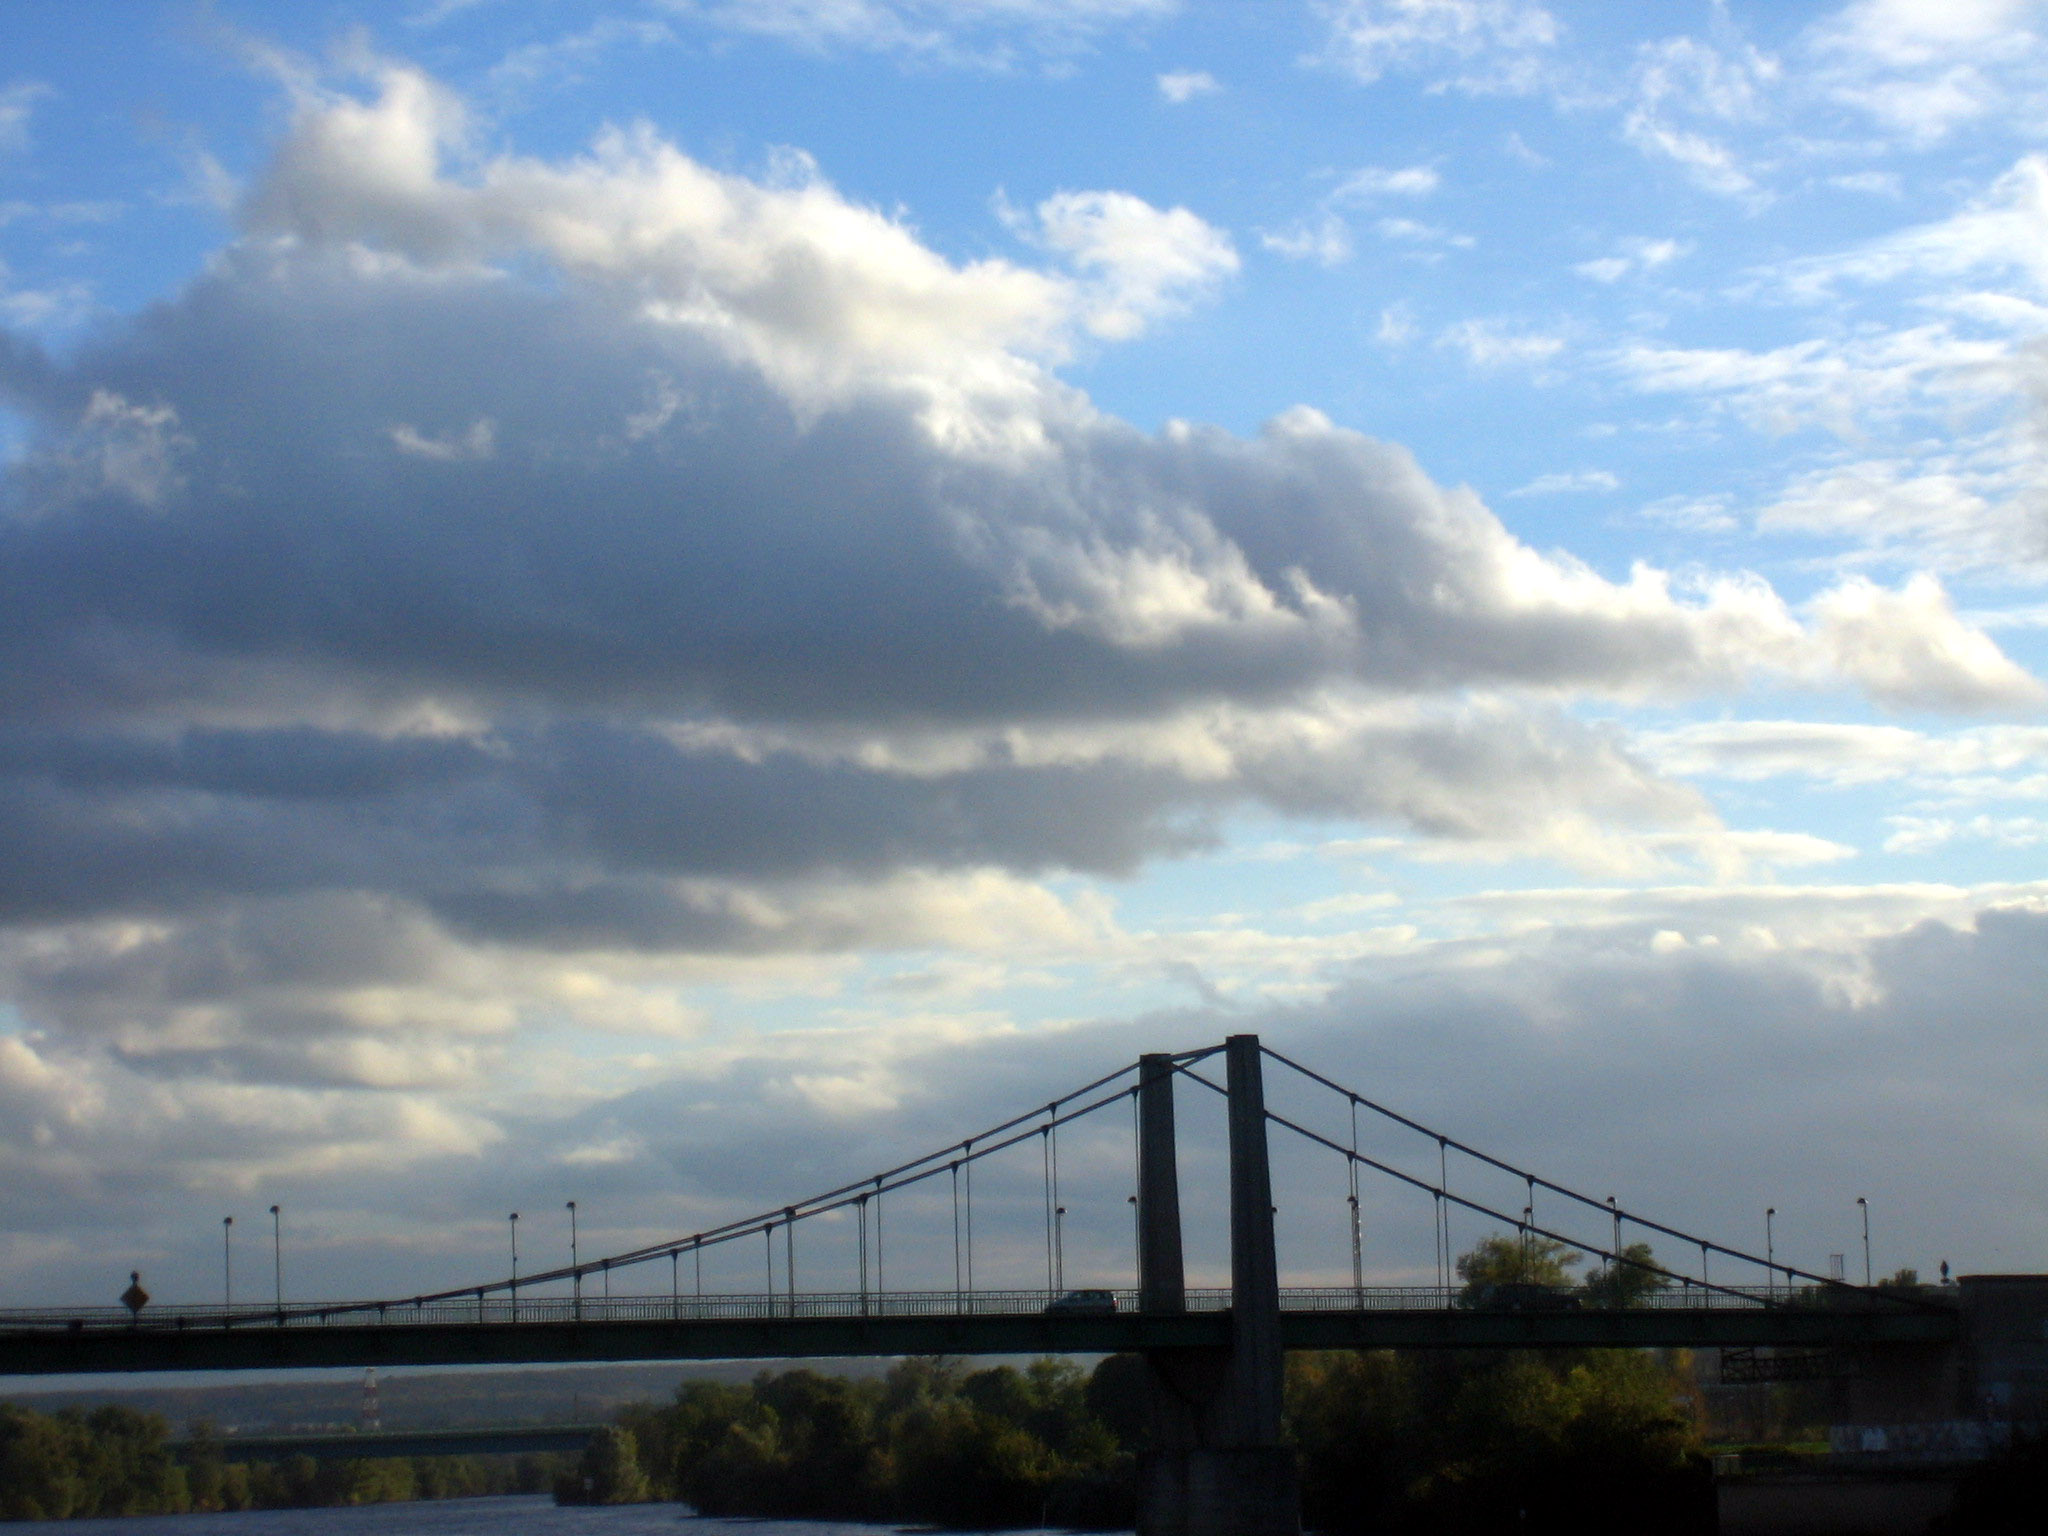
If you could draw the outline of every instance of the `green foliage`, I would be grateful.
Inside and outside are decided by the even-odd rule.
[[[1691,1422],[1673,1404],[1682,1379],[1678,1362],[1631,1351],[1329,1354],[1289,1359],[1288,1426],[1300,1453],[1305,1525],[1329,1532],[1621,1529],[1625,1509],[1670,1509],[1676,1531],[1710,1491]]]
[[[509,1491],[541,1491],[553,1469],[544,1458],[525,1458],[516,1466],[481,1458],[386,1458],[317,1462],[303,1455],[281,1463],[228,1461],[229,1446],[205,1421],[192,1425],[185,1445],[173,1450],[163,1418],[117,1406],[62,1410],[53,1416],[0,1404],[0,1520],[53,1519],[344,1505],[472,1496]]]
[[[1489,1289],[1507,1285],[1562,1288],[1571,1284],[1569,1269],[1582,1261],[1579,1253],[1565,1244],[1531,1234],[1526,1236],[1491,1236],[1457,1259],[1457,1272],[1464,1283],[1460,1300],[1469,1305],[1480,1301]]]
[[[1131,1457],[1095,1409],[1098,1399],[1130,1408],[1129,1363],[1109,1373],[1124,1382],[1121,1398],[1069,1362],[1054,1360],[968,1371],[960,1361],[936,1357],[901,1361],[882,1381],[850,1381],[803,1370],[760,1374],[748,1388],[692,1383],[679,1388],[672,1407],[634,1409],[621,1417],[640,1448],[642,1466],[663,1469],[651,1487],[655,1495],[679,1498],[706,1515],[826,1519],[907,1519],[960,1528],[1039,1524],[1053,1514],[1070,1526],[1127,1526],[1132,1522]]]
[[[646,1502],[653,1497],[653,1490],[641,1466],[639,1446],[634,1431],[623,1425],[608,1425],[598,1429],[587,1444],[575,1470],[558,1480],[555,1492],[557,1504],[625,1504]]]
[[[192,1506],[185,1474],[169,1453],[167,1428],[160,1417],[113,1406],[43,1415],[11,1406],[0,1406],[0,1516],[9,1519],[46,1519],[182,1512]]]
[[[1655,1262],[1652,1247],[1646,1243],[1634,1243],[1622,1248],[1620,1262],[1607,1264],[1587,1276],[1582,1289],[1588,1304],[1604,1308],[1628,1308],[1642,1305],[1648,1297],[1672,1284],[1669,1277],[1650,1267]]]
[[[1287,1423],[1300,1453],[1305,1525],[1333,1533],[1376,1531],[1482,1532],[1637,1528],[1645,1509],[1665,1512],[1670,1530],[1711,1529],[1711,1489],[1692,1420],[1678,1407],[1686,1387],[1687,1358],[1648,1351],[1425,1352],[1296,1356],[1288,1360]],[[1669,1281],[1645,1268],[1655,1260],[1648,1245],[1633,1245],[1573,1290],[1569,1273],[1581,1256],[1564,1244],[1514,1235],[1485,1239],[1457,1261],[1465,1305],[1503,1305],[1503,1288],[1512,1288],[1510,1306],[1537,1292],[1556,1293],[1559,1305],[1632,1306]]]

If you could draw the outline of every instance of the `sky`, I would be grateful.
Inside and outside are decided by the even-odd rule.
[[[292,1296],[397,1295],[501,1275],[515,1209],[527,1264],[564,1261],[571,1199],[587,1256],[682,1235],[926,1151],[1132,1060],[1249,1032],[1390,1105],[1549,1176],[1752,1250],[1859,1274],[1865,1208],[1878,1272],[2046,1269],[2048,997],[2048,4],[2027,0],[1618,4],[1484,0],[111,0],[0,13],[0,1305],[111,1303],[132,1268],[167,1302],[221,1294],[223,1215],[259,1290],[273,1203]],[[1068,1135],[1069,1283],[1128,1280],[1129,1128],[1114,1112]],[[1350,1274],[1343,1166],[1290,1150],[1279,1161],[1283,1273],[1301,1284]],[[1023,1284],[1042,1272],[1037,1160],[983,1181],[980,1274]],[[1429,1205],[1381,1183],[1366,1192],[1365,1270],[1389,1284],[1434,1278]],[[1196,1278],[1220,1276],[1215,1114],[1184,1088]],[[938,1197],[899,1215],[901,1283],[951,1283]],[[806,1235],[805,1288],[852,1285],[845,1223]],[[763,1284],[752,1249],[706,1279],[720,1289]],[[1434,1152],[1366,1127],[1389,1159]]]

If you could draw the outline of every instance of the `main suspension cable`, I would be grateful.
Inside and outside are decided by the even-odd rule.
[[[1440,1188],[1399,1169],[1362,1154],[1353,1154],[1344,1146],[1268,1108],[1265,1119],[1341,1156],[1356,1156],[1363,1165],[1426,1193],[1434,1194],[1504,1224],[1555,1241],[1568,1248],[1587,1251],[1621,1262],[1619,1257],[1565,1234],[1535,1227],[1533,1223]],[[1647,1261],[1628,1259],[1630,1266],[1688,1284],[1701,1284],[1682,1274]],[[1177,1068],[1186,1076],[1228,1100],[1228,1089],[1189,1069]],[[1706,1288],[1746,1301],[1755,1299],[1734,1287],[1715,1285]]]
[[[1689,1246],[1699,1246],[1770,1272],[1780,1272],[1828,1287],[1861,1293],[1871,1288],[1857,1288],[1841,1280],[1809,1272],[1720,1243],[1613,1206],[1471,1146],[1378,1103],[1271,1048],[1262,1046],[1262,1054],[1317,1084],[1412,1131],[1437,1141],[1440,1148],[1454,1148],[1469,1157],[1526,1182],[1532,1209],[1535,1189],[1540,1187],[1588,1208],[1617,1215],[1626,1221]],[[1936,1307],[1906,1293],[1878,1291],[1888,1299],[1920,1311]],[[1575,1242],[1571,1244],[1597,1253],[1605,1252],[1595,1246]],[[1460,1204],[1471,1204],[1452,1196]]]
[[[624,1267],[659,1259],[687,1248],[701,1254],[702,1248],[762,1234],[772,1250],[772,1231],[781,1221],[810,1219],[852,1205],[865,1194],[875,1195],[912,1186],[950,1172],[956,1180],[962,1168],[968,1169],[961,1288],[972,1289],[971,1163],[999,1153],[1041,1133],[1043,1122],[1018,1130],[1046,1112],[1036,1107],[943,1149],[773,1210],[735,1219],[704,1231],[580,1264],[580,1269]],[[286,1319],[367,1311],[477,1297],[507,1290],[514,1282],[508,1278],[411,1296],[314,1307],[286,1308]],[[1137,1071],[1135,1061],[1105,1074],[1052,1101],[1055,1106],[1068,1106]],[[1123,1099],[1130,1090],[1120,1089],[1056,1114],[1053,1126],[1081,1119]],[[528,1287],[572,1277],[578,1267],[564,1267],[521,1276],[516,1283]],[[1217,1046],[1179,1054],[1174,1061],[1199,1061],[1222,1050]]]

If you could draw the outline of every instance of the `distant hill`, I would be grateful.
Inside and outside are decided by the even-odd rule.
[[[749,1382],[762,1368],[785,1369],[806,1365],[830,1375],[861,1377],[882,1374],[890,1360],[836,1360],[599,1365],[479,1371],[401,1368],[377,1372],[379,1419],[385,1430],[586,1422],[607,1417],[626,1402],[667,1400],[683,1380]],[[211,1420],[223,1434],[357,1427],[363,1405],[363,1377],[355,1373],[332,1373],[313,1380],[173,1388],[144,1382],[76,1390],[7,1393],[0,1399],[47,1413],[65,1406],[113,1403],[165,1416],[176,1433],[197,1420]]]

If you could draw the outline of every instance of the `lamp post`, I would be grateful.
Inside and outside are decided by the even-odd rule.
[[[577,1320],[581,1321],[581,1274],[578,1255],[577,1220],[577,1201],[569,1200],[566,1204],[571,1230],[570,1234],[572,1265],[573,1313]]]
[[[1866,1289],[1873,1284],[1869,1223],[1869,1210],[1867,1198],[1859,1196],[1856,1201],[1862,1215],[1862,1231],[1866,1276]]]
[[[1776,1288],[1774,1256],[1774,1237],[1773,1226],[1776,1208],[1771,1207],[1766,1209],[1766,1238],[1767,1284],[1768,1293],[1774,1300]]]
[[[511,1320],[517,1322],[517,1286],[518,1272],[517,1223],[519,1215],[516,1211],[509,1214],[511,1270],[510,1286]]]
[[[223,1218],[224,1299],[224,1327],[227,1322],[227,1314],[231,1311],[232,1299],[231,1232],[234,1218],[230,1215]]]
[[[278,1324],[282,1325],[284,1317],[282,1295],[281,1244],[281,1207],[273,1203],[268,1209],[273,1218],[275,1303]]]

